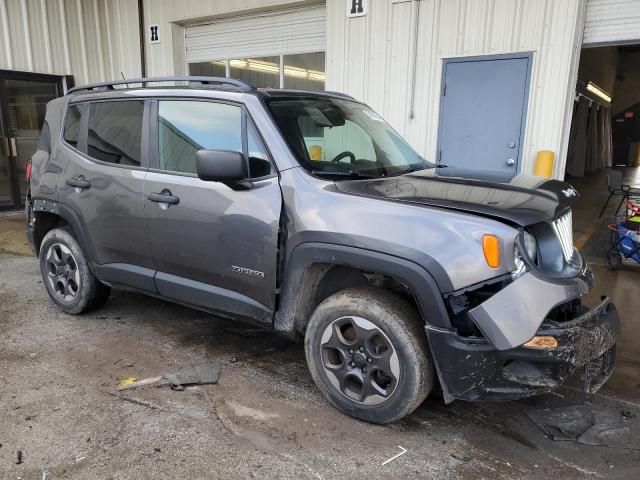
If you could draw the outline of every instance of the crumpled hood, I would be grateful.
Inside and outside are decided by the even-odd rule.
[[[567,183],[535,176],[521,174],[514,177],[494,172],[483,172],[446,168],[432,168],[394,177],[365,180],[337,181],[336,185],[339,191],[351,194],[445,208],[482,215],[508,221],[521,226],[525,226],[555,218],[568,208],[579,195],[573,187]]]

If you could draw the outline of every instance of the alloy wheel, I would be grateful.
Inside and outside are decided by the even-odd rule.
[[[72,302],[78,293],[80,288],[80,274],[77,263],[70,249],[61,243],[54,243],[48,248],[45,259],[47,280],[51,289],[58,298],[66,302]]]
[[[352,401],[366,405],[378,405],[389,399],[396,389],[399,381],[400,371],[398,356],[392,343],[385,333],[373,323],[361,317],[349,316],[336,319],[325,329],[321,338],[321,352],[323,369],[333,386]]]

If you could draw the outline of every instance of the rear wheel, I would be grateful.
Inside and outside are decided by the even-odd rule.
[[[42,240],[39,254],[40,266],[43,283],[51,299],[64,311],[71,314],[79,314],[97,308],[105,303],[109,295],[110,288],[99,281],[90,270],[85,256],[69,228],[59,228],[49,231]]]
[[[356,418],[375,423],[387,423],[397,420],[410,413],[423,401],[432,389],[434,380],[434,369],[427,347],[427,341],[416,312],[410,305],[395,295],[383,290],[367,287],[342,290],[323,301],[312,314],[305,336],[305,349],[308,364],[315,382],[330,402],[340,410]]]

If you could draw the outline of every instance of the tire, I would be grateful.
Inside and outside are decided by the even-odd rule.
[[[606,267],[610,270],[614,271],[618,270],[622,267],[623,261],[622,254],[615,252],[609,252],[606,256]]]
[[[381,424],[395,421],[410,413],[420,405],[432,390],[434,382],[434,367],[427,346],[427,340],[417,313],[410,305],[399,297],[387,291],[370,287],[347,288],[336,293],[320,303],[311,316],[305,335],[305,350],[307,362],[314,381],[325,396],[337,409],[351,416],[368,422]]]
[[[80,314],[102,306],[108,298],[111,289],[99,281],[93,274],[90,269],[85,255],[82,251],[70,228],[57,228],[48,232],[42,240],[39,253],[39,261],[43,284],[53,302],[63,311],[70,314]]]

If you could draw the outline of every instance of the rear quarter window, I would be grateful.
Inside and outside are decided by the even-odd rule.
[[[78,105],[72,105],[68,107],[65,117],[63,137],[64,141],[75,148],[77,148],[80,129],[81,113],[80,109]]]
[[[48,123],[45,121],[42,128],[38,144],[38,150],[41,150],[50,153],[51,143],[50,129]]]

